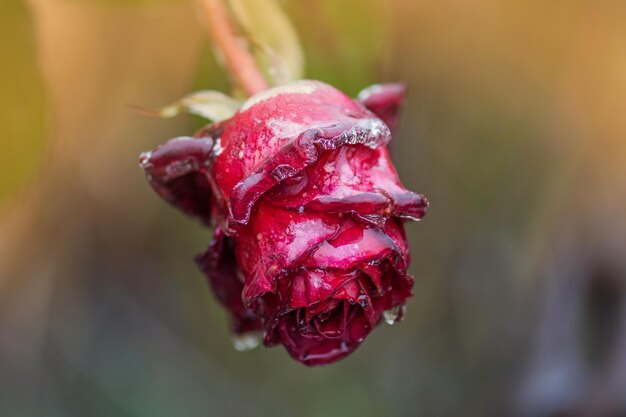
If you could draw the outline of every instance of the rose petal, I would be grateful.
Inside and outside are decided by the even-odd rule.
[[[400,111],[405,100],[407,90],[407,86],[402,83],[390,83],[386,84],[379,84],[373,85],[361,91],[356,99],[363,104],[367,109],[371,111],[384,121],[388,125],[392,132],[396,130]]]
[[[186,137],[173,139],[158,147],[155,151],[142,154],[140,158],[140,165],[144,170],[151,185],[160,196],[171,204],[190,215],[198,217],[208,224],[211,217],[212,203],[212,195],[210,185],[207,176],[207,163],[211,160],[214,141],[209,137],[198,139]]]
[[[315,330],[313,334],[303,334],[297,319],[299,315],[295,312],[284,316],[280,319],[274,338],[266,338],[265,343],[270,346],[279,341],[284,345],[289,354],[297,360],[309,366],[332,363],[346,356],[356,349],[373,328],[359,305],[346,307],[344,303],[340,308],[348,308],[347,312],[337,311],[334,316],[329,318],[329,323],[323,324],[317,323],[316,327],[306,326],[307,331]],[[330,333],[332,337],[324,336]]]
[[[363,144],[374,147],[387,143],[391,137],[388,127],[357,103],[334,88],[319,82],[304,81],[266,91],[250,99],[234,117],[225,125],[220,141],[221,151],[212,169],[217,188],[230,207],[227,220],[228,225],[234,227],[238,224],[247,224],[252,208],[258,199],[273,186],[295,175],[319,159],[321,152],[335,149],[348,144]]]
[[[208,251],[197,259],[219,299],[231,312],[234,331],[238,333],[265,328],[265,345],[282,343],[293,357],[308,365],[330,363],[354,351],[380,319],[384,310],[401,306],[411,294],[414,279],[405,272],[410,260],[403,219],[417,220],[425,214],[428,203],[423,196],[407,191],[401,184],[390,160],[386,146],[403,99],[404,87],[397,85],[378,86],[365,90],[356,102],[334,88],[319,82],[301,81],[260,93],[248,100],[232,118],[219,124],[209,125],[192,138],[171,141],[151,154],[143,154],[141,162],[152,185],[163,198],[208,223],[212,215],[218,220],[215,235]]]
[[[358,272],[348,272],[335,270],[307,269],[303,269],[298,271],[297,275],[290,284],[289,303],[289,307],[292,309],[303,307],[309,307],[333,296],[346,283],[356,278]],[[356,299],[358,295],[353,298]]]
[[[426,212],[428,203],[423,196],[406,190],[401,184],[395,170],[390,162],[388,152],[384,146],[373,149],[360,145],[343,147],[323,154],[318,162],[299,175],[281,183],[268,194],[268,199],[274,204],[293,209],[301,207],[305,210],[329,212],[352,212],[365,221],[381,226],[389,217],[396,216],[416,220],[420,219]]]
[[[233,331],[238,334],[262,329],[262,321],[244,306],[241,295],[243,287],[243,283],[239,276],[234,250],[234,243],[231,238],[226,237],[219,227],[215,230],[213,239],[205,253],[196,258],[197,264],[206,275],[211,286],[217,298],[227,309],[231,314]]]
[[[340,217],[335,214],[307,212],[300,212],[283,209],[262,201],[257,208],[254,216],[248,226],[240,231],[237,240],[237,256],[243,272],[247,278],[243,293],[243,299],[248,303],[266,292],[275,290],[275,280],[280,275],[324,241],[334,236],[339,229]]]
[[[346,219],[342,224],[342,228],[334,239],[322,243],[302,262],[303,266],[310,268],[328,269],[326,268],[349,270],[367,262],[378,261],[389,258],[393,259],[395,267],[402,272],[406,270],[408,262],[408,249],[401,225],[400,228],[396,221],[388,221],[384,230],[377,227],[366,227],[359,223]]]
[[[284,147],[272,159],[265,161],[264,165],[241,181],[233,188],[228,200],[230,205],[229,220],[233,223],[246,224],[249,220],[252,207],[261,196],[277,184],[297,174],[318,160],[322,151],[334,150],[349,144],[367,143],[373,145],[381,141],[383,137],[388,137],[388,131],[383,130],[382,123],[377,119],[356,119],[341,124],[308,130],[298,137],[290,144]]]

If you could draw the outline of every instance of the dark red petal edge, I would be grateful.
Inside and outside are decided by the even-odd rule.
[[[197,217],[209,224],[213,202],[211,188],[207,176],[208,167],[214,142],[212,138],[208,137],[197,139],[189,137],[181,137],[170,140],[152,152],[143,153],[140,157],[140,166],[145,171],[147,179],[157,194],[174,206],[179,208],[187,214]]]
[[[357,97],[357,101],[364,105],[368,109],[381,119],[388,125],[392,132],[396,129],[401,109],[406,97],[407,91],[407,86],[403,83],[388,83],[386,84],[379,84],[373,85],[361,91]]]
[[[257,200],[272,187],[282,181],[295,175],[318,160],[322,151],[336,149],[342,146],[360,144],[375,147],[387,144],[392,137],[389,128],[378,119],[373,118],[369,119],[357,119],[320,128],[310,129],[304,132],[289,145],[285,147],[261,168],[236,185],[230,194],[228,228],[241,224],[247,224],[253,207]]]
[[[244,306],[241,295],[243,288],[243,283],[238,274],[233,240],[225,235],[220,228],[216,227],[213,238],[206,252],[196,257],[196,261],[201,270],[205,273],[214,292],[219,301],[230,311],[232,319],[232,329],[237,334],[253,331],[262,330],[262,321]]]

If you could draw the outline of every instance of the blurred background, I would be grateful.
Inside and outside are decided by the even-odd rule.
[[[429,215],[419,224],[409,224],[416,292],[402,324],[379,327],[352,356],[334,365],[310,369],[291,360],[282,348],[234,351],[224,315],[191,258],[206,247],[211,233],[158,200],[137,165],[138,154],[178,135],[188,135],[200,126],[200,120],[185,116],[165,121],[130,112],[128,104],[159,107],[201,87],[228,91],[228,80],[215,61],[197,6],[187,0],[1,0],[0,17],[0,416],[361,416],[518,416],[523,417],[626,416],[626,2],[619,0],[441,0],[321,0],[281,2],[304,44],[306,77],[326,81],[353,95],[371,83],[406,80],[411,91],[393,147],[398,170],[407,188],[426,194],[432,203]]]

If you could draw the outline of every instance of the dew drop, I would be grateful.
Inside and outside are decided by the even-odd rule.
[[[249,332],[242,334],[233,336],[233,344],[235,349],[240,352],[252,350],[260,345],[262,338],[260,332]]]
[[[357,298],[359,305],[360,303],[361,307],[366,308],[367,306],[367,296],[365,295],[361,295]]]
[[[392,308],[383,312],[383,318],[386,323],[390,325],[392,325],[399,321],[400,318],[404,315],[405,305],[400,305]]]
[[[152,152],[150,151],[146,152],[144,152],[140,154],[140,165],[143,167],[147,165],[150,160],[152,156]]]

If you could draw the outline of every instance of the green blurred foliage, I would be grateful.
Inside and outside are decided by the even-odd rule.
[[[292,18],[303,44],[306,64],[305,77],[322,80],[330,84],[339,86],[347,93],[354,96],[362,89],[370,84],[383,81],[381,74],[387,63],[388,56],[386,48],[389,23],[389,4],[378,0],[347,0],[341,1],[321,0],[319,1],[293,1],[285,2],[285,7]]]
[[[234,93],[233,89],[228,76],[223,70],[217,61],[212,44],[207,41],[203,46],[198,61],[196,72],[194,76],[192,87],[193,91],[196,91],[209,88],[227,93]],[[198,129],[206,124],[206,119],[197,116],[193,116],[194,124]]]
[[[245,34],[255,45],[254,52],[261,69],[265,72],[267,79],[273,84],[278,85],[301,79],[304,71],[303,53],[297,33],[289,18],[276,0],[228,0],[235,21],[242,29]]]

